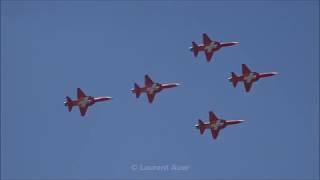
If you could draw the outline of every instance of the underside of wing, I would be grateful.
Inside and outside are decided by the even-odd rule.
[[[152,103],[155,97],[156,93],[152,93],[152,94],[147,93],[147,95],[149,103]]]
[[[212,123],[216,123],[216,122],[218,119],[216,115],[211,111],[209,113],[209,121]]]
[[[204,33],[203,36],[203,43],[205,46],[209,45],[212,41],[206,33]]]
[[[87,96],[85,94],[80,88],[77,88],[77,95],[78,99],[80,99]]]
[[[212,49],[209,53],[206,49],[205,51],[206,60],[209,62],[210,62],[214,53],[214,52]]]
[[[88,107],[89,106],[84,106],[86,107],[79,107],[79,109],[82,117],[83,116],[86,114]]]
[[[245,80],[244,84],[246,92],[249,92],[252,86],[252,82],[247,83]]]
[[[153,80],[148,76],[150,75],[145,75],[145,85],[148,86],[154,84]]]
[[[216,129],[211,129],[213,139],[216,139],[218,137],[220,129],[214,130]]]
[[[242,64],[242,72],[244,76],[246,76],[250,74],[251,72],[252,71],[248,68],[246,64]]]

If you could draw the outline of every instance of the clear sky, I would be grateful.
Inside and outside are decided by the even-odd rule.
[[[126,1],[120,2],[108,1],[1,1],[1,179],[17,178],[86,179],[99,178],[104,179],[123,178],[188,178],[260,179],[264,178],[287,179],[319,179],[319,1],[306,0],[302,1],[226,1],[194,1],[140,2]],[[135,81],[141,85],[146,72],[157,82],[178,82],[183,84],[175,89],[166,90],[157,95],[154,104],[150,105],[144,94],[138,99],[129,91]],[[202,52],[196,59],[188,49],[192,41],[201,42],[204,31],[214,40],[229,41],[240,41],[239,45],[223,49],[216,53],[212,62],[207,63]],[[76,98],[76,87],[80,87],[90,96],[113,96],[113,101],[97,104],[89,108],[86,118],[81,117],[77,107],[70,114],[63,104],[66,95]],[[251,93],[245,93],[242,83],[235,89],[227,79],[231,72],[241,73],[241,63],[246,63],[252,70],[260,72],[277,71],[279,75],[261,80],[254,84]],[[227,119],[245,119],[244,123],[228,127],[222,131],[215,142],[207,130],[202,137],[194,126],[199,118],[207,122],[210,109],[218,116]],[[188,167],[184,170],[164,170],[167,165]],[[145,170],[140,167],[159,166],[163,170]]]

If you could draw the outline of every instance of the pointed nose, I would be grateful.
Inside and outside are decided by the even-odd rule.
[[[112,100],[112,97],[110,97],[106,96],[106,97],[95,98],[96,103],[97,102],[104,101]]]
[[[180,86],[182,84],[180,83],[175,83],[176,86]]]
[[[278,74],[280,73],[274,72],[268,72],[266,73],[260,73],[259,76],[262,77],[268,77],[273,76]]]
[[[271,76],[278,75],[278,72],[269,72],[271,73],[267,73],[266,76],[267,78],[267,76]]]
[[[232,46],[239,44],[241,42],[231,42],[227,45]]]

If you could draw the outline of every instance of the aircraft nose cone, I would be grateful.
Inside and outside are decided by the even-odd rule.
[[[175,83],[176,86],[180,86],[182,84],[180,83]]]
[[[244,122],[246,120],[239,120],[240,123]]]

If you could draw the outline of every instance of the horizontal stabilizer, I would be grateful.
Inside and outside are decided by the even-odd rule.
[[[200,134],[203,134],[205,130],[205,124],[203,123],[204,122],[199,119],[198,121],[199,131],[200,129]]]
[[[71,112],[73,105],[72,99],[71,98],[67,96],[66,99],[67,100],[65,104],[68,108],[68,111]]]
[[[136,94],[136,98],[139,98],[141,93],[139,85],[136,83],[134,85],[134,91],[132,91]]]
[[[233,72],[230,74],[232,75],[230,80],[232,83],[234,87],[236,87],[238,82],[238,78],[236,74]]]
[[[197,57],[199,50],[199,46],[194,42],[192,42],[192,50],[194,54],[195,57]]]

